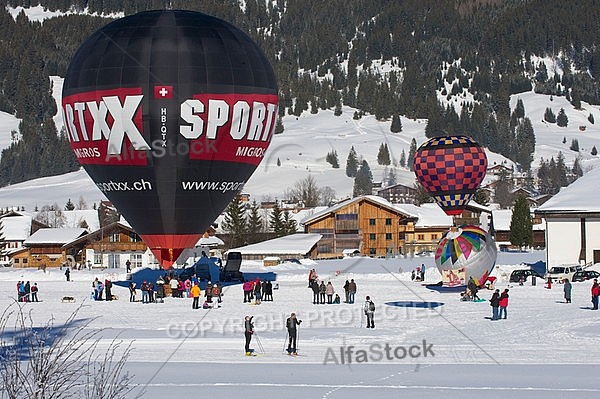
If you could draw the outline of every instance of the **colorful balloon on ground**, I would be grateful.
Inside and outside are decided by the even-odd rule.
[[[486,280],[494,267],[497,256],[497,247],[493,238],[482,228],[475,226],[468,225],[452,229],[445,233],[438,244],[435,254],[435,263],[442,276],[443,285],[454,286],[467,284],[471,276],[478,285],[482,285]]]
[[[459,215],[464,208],[472,198],[483,180],[487,170],[487,158],[484,149],[474,140],[465,136],[445,136],[433,138],[422,145],[415,154],[414,159],[413,169],[419,182],[432,196],[437,204],[449,215]]]
[[[278,88],[272,67],[260,48],[242,31],[222,20],[198,12],[165,10],[144,12],[117,20],[105,26],[88,38],[73,57],[64,81],[62,105],[65,123],[73,151],[90,176],[148,245],[165,268],[170,267],[184,249],[193,246],[231,200],[242,188],[262,159],[275,128],[278,108]]]

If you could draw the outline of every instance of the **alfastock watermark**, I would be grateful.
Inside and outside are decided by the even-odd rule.
[[[382,344],[378,343],[374,343],[365,348],[352,345],[342,346],[338,348],[327,348],[322,365],[333,364],[340,365],[358,363],[391,362],[400,360],[434,357],[433,344],[428,344],[424,338],[421,344],[409,345],[396,345],[388,343]]]

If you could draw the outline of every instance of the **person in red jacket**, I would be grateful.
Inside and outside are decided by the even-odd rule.
[[[501,318],[506,319],[507,317],[507,309],[509,296],[508,294],[509,290],[505,289],[500,296],[499,301],[500,311],[499,309],[499,314],[498,318],[500,319]]]
[[[600,294],[600,286],[598,283],[597,279],[594,279],[594,282],[591,289],[592,300],[593,306],[592,310],[598,310],[598,302]]]

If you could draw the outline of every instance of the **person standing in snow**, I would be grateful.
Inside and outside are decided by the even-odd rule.
[[[600,286],[598,283],[597,279],[594,279],[594,281],[591,290],[593,308],[591,309],[595,310],[598,310],[598,302],[600,294]]]
[[[289,338],[287,352],[290,354],[297,354],[297,326],[301,325],[302,320],[298,320],[295,313],[291,313],[291,315],[286,321],[286,326],[288,333]]]
[[[313,304],[319,304],[319,293],[320,291],[318,282],[316,280],[311,282],[311,288],[313,292]]]
[[[208,303],[212,303],[212,290],[213,286],[211,282],[212,281],[208,281],[205,291],[206,300]]]
[[[135,302],[136,292],[136,286],[134,282],[130,282],[129,286],[130,296],[130,302]]]
[[[472,276],[469,279],[467,287],[471,292],[471,293],[473,300],[479,300],[479,298],[477,294],[478,293],[478,289],[477,285],[474,280]]]
[[[67,267],[64,274],[65,274],[66,280],[68,283],[70,280],[70,269]]]
[[[572,286],[568,278],[565,278],[564,280],[564,284],[563,288],[564,292],[564,297],[566,301],[566,303],[571,303],[571,296]]]
[[[421,281],[424,282],[425,280],[425,266],[423,263],[421,266],[420,273]]]
[[[112,301],[112,282],[109,280],[111,279],[105,279],[104,286],[105,291],[105,295],[106,301]]]
[[[201,290],[198,284],[196,282],[190,290],[191,295],[193,299],[192,304],[192,309],[199,309],[199,298],[201,294]]]
[[[248,356],[252,355],[252,352],[250,348],[250,344],[252,336],[254,332],[253,330],[254,326],[252,322],[253,316],[247,316],[249,315],[245,316],[245,355]]]
[[[31,287],[31,301],[39,302],[37,297],[38,289],[37,283],[33,283],[35,284]]]
[[[354,304],[356,291],[357,291],[357,286],[353,278],[350,282],[349,285],[349,302],[350,304]]]
[[[498,320],[499,316],[499,304],[500,296],[499,289],[496,289],[492,296],[490,300],[490,306],[492,306],[492,319],[490,320]]]
[[[507,309],[509,297],[509,293],[508,295],[509,290],[505,289],[502,293],[499,298],[499,313],[498,318],[500,319],[501,318],[506,319],[507,317]],[[501,316],[504,314],[504,317]]]
[[[346,280],[343,287],[345,295],[345,303],[349,303],[349,280],[346,279]]]
[[[323,280],[319,286],[320,302],[321,304],[325,304],[325,300],[327,287],[326,286],[324,282]]]
[[[331,282],[329,281],[326,287],[327,302],[328,304],[332,304],[333,300],[334,288]]]
[[[243,301],[244,303],[248,302],[251,303],[251,295],[250,295],[252,288],[252,284],[249,282],[251,281],[246,280],[243,284],[244,299]]]
[[[374,316],[375,306],[373,302],[370,297],[371,296],[366,296],[366,298],[365,302],[363,306],[363,310],[366,317],[366,322],[367,320],[366,327],[369,328],[374,328]]]

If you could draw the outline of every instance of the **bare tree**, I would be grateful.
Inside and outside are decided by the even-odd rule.
[[[3,384],[0,388],[0,398],[16,399],[20,398],[41,399],[83,398],[90,399],[122,399],[136,387],[130,384],[133,376],[124,371],[124,366],[131,352],[131,343],[123,349],[121,343],[113,340],[104,354],[99,354],[98,344],[100,340],[97,336],[103,330],[93,330],[88,328],[91,322],[77,319],[78,308],[67,319],[64,324],[56,326],[52,318],[43,327],[36,327],[30,313],[26,314],[20,304],[15,301],[0,316],[0,380]],[[14,327],[9,327],[9,323],[14,323]],[[141,397],[143,391],[135,397]]]
[[[310,175],[305,178],[297,181],[294,185],[286,190],[285,194],[286,198],[295,202],[301,202],[306,207],[316,207],[319,203],[320,195],[320,191],[313,176]]]

